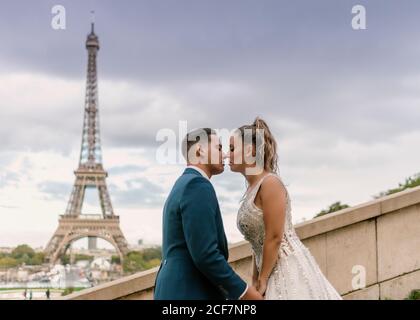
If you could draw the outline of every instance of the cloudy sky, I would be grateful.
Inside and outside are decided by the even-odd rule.
[[[161,240],[161,217],[164,200],[176,178],[183,170],[182,164],[169,165],[156,162],[156,150],[163,143],[155,140],[158,130],[169,128],[178,132],[179,121],[187,121],[188,128],[207,127],[231,129],[250,122],[257,116],[263,117],[271,127],[278,141],[280,173],[292,196],[293,220],[297,223],[307,219],[337,200],[353,206],[367,201],[380,192],[396,186],[407,177],[420,171],[418,162],[420,133],[420,1],[346,1],[216,0],[80,1],[2,1],[0,8],[0,246],[12,246],[22,243],[44,247],[58,225],[58,215],[63,214],[71,191],[80,150],[87,57],[84,43],[90,28],[90,10],[95,9],[95,28],[101,44],[98,59],[100,117],[104,165],[109,172],[108,184],[115,211],[120,216],[122,229],[131,244],[142,238],[145,243],[159,244]],[[236,210],[246,184],[241,176],[227,172],[212,179],[220,200],[228,241],[233,242],[243,240],[236,228]],[[367,15],[367,30],[352,29],[352,6],[364,4]],[[66,8],[66,30],[53,30],[51,8],[58,3]],[[95,204],[89,199],[87,210]]]

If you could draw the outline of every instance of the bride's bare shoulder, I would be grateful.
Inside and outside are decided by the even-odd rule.
[[[273,174],[269,174],[271,175],[266,176],[262,182],[261,187],[261,192],[268,195],[271,194],[286,194],[286,189],[281,179],[278,175]]]

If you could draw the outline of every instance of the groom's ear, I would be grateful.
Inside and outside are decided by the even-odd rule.
[[[201,149],[201,144],[197,143],[194,147],[195,151],[195,155],[196,157],[200,157]]]
[[[188,162],[190,162],[192,164],[199,164],[200,162],[200,155],[201,151],[200,147],[198,143],[197,143],[190,147],[190,148],[188,152]]]

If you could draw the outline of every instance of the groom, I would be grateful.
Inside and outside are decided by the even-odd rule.
[[[219,139],[214,130],[207,128],[195,130],[187,134],[183,141],[183,153],[188,165],[182,175],[178,178],[167,199],[163,211],[163,255],[155,285],[154,298],[158,300],[211,299],[211,300],[262,299],[262,297],[254,287],[250,286],[235,273],[227,262],[228,256],[228,248],[218,201],[213,187],[210,181],[211,176],[224,172],[223,153]]]

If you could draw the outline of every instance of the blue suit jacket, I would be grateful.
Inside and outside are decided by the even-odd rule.
[[[176,300],[191,299],[238,299],[246,288],[246,284],[232,269],[228,263],[228,248],[221,215],[216,195],[212,184],[197,171],[188,167],[176,182],[165,203],[163,211],[163,242],[162,247],[163,253],[162,262],[158,272],[155,284],[154,298],[161,300],[172,299]]]

